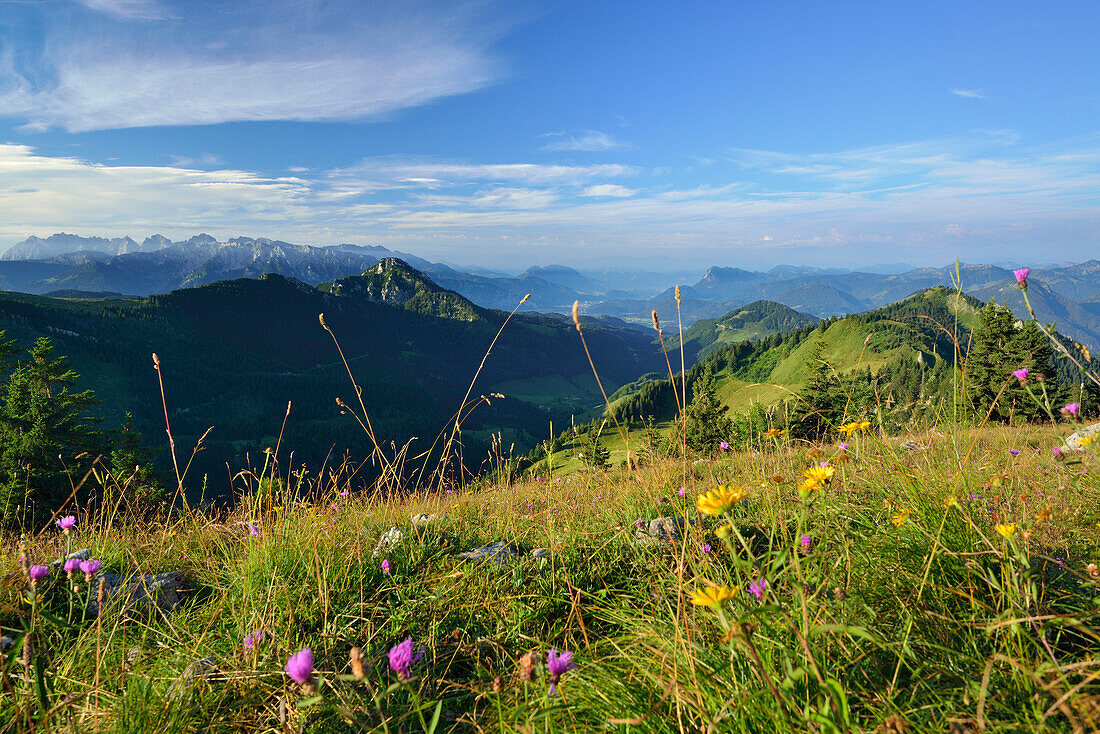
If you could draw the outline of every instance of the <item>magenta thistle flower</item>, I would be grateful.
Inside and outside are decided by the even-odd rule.
[[[255,525],[249,522],[247,525],[251,537],[260,537],[260,529]]]
[[[1025,284],[1028,277],[1030,273],[1030,268],[1023,268],[1014,270],[1014,275],[1018,283],[1022,285]]]
[[[639,528],[643,528],[645,524],[643,520],[641,518],[637,518],[635,522],[635,527]]]
[[[1018,379],[1021,384],[1025,383],[1028,377],[1029,373],[1029,369],[1025,368],[1021,368],[1012,372],[1012,375]]]
[[[685,497],[686,495],[686,489],[685,487],[681,487],[678,492],[679,496],[681,497]]]
[[[801,548],[804,553],[809,551],[811,547],[812,543],[812,536],[808,534],[803,534],[800,538],[800,544]]]
[[[299,684],[304,686],[310,682],[312,678],[313,666],[313,655],[310,648],[306,647],[290,657],[285,666],[285,671],[290,678]]]
[[[405,681],[411,679],[411,667],[420,662],[425,652],[422,647],[414,657],[413,650],[413,643],[410,636],[403,641],[392,647],[388,653],[389,664],[392,671],[397,674],[400,680]]]
[[[88,581],[101,568],[102,562],[95,559],[80,562],[80,569]]]
[[[719,447],[722,451],[725,451],[729,450],[729,446],[728,442],[724,441],[720,442]]]
[[[1009,453],[1014,456],[1019,455],[1020,451],[1016,449],[1009,449]]]
[[[386,575],[390,575],[391,571],[391,564],[388,559],[384,559],[381,563],[381,569]]]
[[[340,497],[346,497],[350,495],[350,491],[346,489],[342,491],[339,494]]]
[[[764,593],[768,587],[767,579],[762,577],[759,579],[748,584],[748,591],[751,593],[757,598],[758,602],[762,602]]]
[[[63,569],[71,580],[73,574],[80,569],[81,560],[77,558],[70,558],[64,562]]]
[[[1061,408],[1061,414],[1066,418],[1078,416],[1080,409],[1080,403],[1074,402],[1075,403],[1070,403]]]
[[[703,553],[706,554],[710,554],[712,551],[712,546],[708,543],[704,543],[701,548]]]
[[[69,515],[56,520],[55,523],[65,534],[69,534],[70,530],[76,523],[76,519],[74,515]]]
[[[243,647],[247,650],[252,650],[261,643],[264,638],[264,633],[260,630],[256,630],[245,635],[243,642]]]
[[[50,571],[48,567],[40,565],[32,565],[29,570],[30,581],[32,586],[36,586],[37,582],[48,575]]]
[[[847,451],[849,448],[849,444],[846,442],[840,442],[838,445],[838,449],[841,451]]]
[[[556,648],[551,648],[547,658],[547,665],[550,675],[551,684],[549,692],[552,696],[556,691],[556,686],[563,675],[569,671],[577,668],[578,666],[572,662],[573,655],[573,651],[563,651],[559,653]]]

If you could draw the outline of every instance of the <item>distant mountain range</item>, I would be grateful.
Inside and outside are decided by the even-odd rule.
[[[31,237],[15,245],[0,258],[0,289],[40,294],[128,294],[143,296],[230,279],[276,273],[313,285],[363,273],[384,258],[396,256],[430,277],[438,286],[456,292],[479,306],[511,311],[529,293],[523,310],[565,313],[579,300],[585,313],[611,316],[646,326],[654,309],[667,324],[677,312],[673,283],[681,282],[680,312],[685,326],[720,317],[755,301],[771,301],[816,318],[857,313],[892,303],[930,287],[951,286],[956,267],[914,268],[901,264],[873,266],[865,272],[785,264],[764,272],[731,267],[711,267],[700,277],[681,272],[665,274],[625,270],[582,271],[562,265],[536,266],[516,275],[478,268],[470,271],[377,246],[345,244],[323,247],[304,246],[262,238],[238,237],[221,243],[205,233],[175,243],[158,234],[139,242],[129,237],[109,239],[60,233],[46,238]],[[1100,260],[1033,269],[1029,294],[1041,319],[1057,322],[1058,330],[1094,348],[1100,348]],[[1027,315],[1010,268],[984,264],[960,264],[959,271],[963,291],[983,301],[995,299],[1013,309],[1019,317]]]

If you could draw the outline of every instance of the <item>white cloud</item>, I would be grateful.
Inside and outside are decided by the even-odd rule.
[[[550,151],[588,151],[595,152],[625,149],[631,147],[627,144],[617,140],[608,134],[600,131],[588,130],[577,134],[555,133],[550,133],[543,136],[552,139],[543,146],[541,150]]]
[[[356,179],[378,188],[413,188],[423,185],[431,187],[461,185],[477,181],[513,182],[528,185],[576,185],[596,179],[625,177],[637,172],[633,167],[616,164],[605,164],[585,166],[519,163],[493,164],[479,164],[383,158],[373,158],[362,161],[355,166],[334,171],[332,177],[340,179]]]
[[[81,4],[93,10],[124,19],[156,20],[170,17],[165,7],[157,0],[76,0]]]
[[[953,88],[948,91],[954,95],[965,98],[986,99],[987,97],[982,93],[980,91],[960,88]]]
[[[61,127],[74,131],[166,125],[193,125],[252,120],[361,120],[479,89],[501,77],[503,70],[488,48],[505,29],[505,23],[485,17],[485,4],[408,4],[361,0],[238,0],[232,3],[176,2],[153,3],[136,0],[84,0],[104,13],[78,18],[52,3],[43,18],[44,40],[41,46],[10,49],[0,59],[0,116],[22,118],[30,129]],[[125,20],[151,16],[159,10],[163,19],[135,33]]]
[[[603,197],[624,198],[632,196],[636,193],[636,191],[620,185],[614,184],[598,184],[585,188],[581,195],[587,197]]]

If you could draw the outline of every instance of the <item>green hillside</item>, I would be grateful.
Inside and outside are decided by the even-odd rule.
[[[804,326],[784,335],[775,334],[755,341],[735,343],[715,350],[686,373],[688,400],[694,383],[706,370],[717,377],[717,397],[736,414],[748,412],[754,405],[773,406],[790,398],[803,387],[812,374],[816,361],[809,358],[816,352],[840,374],[858,370],[879,374],[886,367],[894,368],[915,365],[926,372],[951,361],[953,350],[950,334],[957,324],[960,341],[965,344],[970,329],[976,324],[981,303],[943,288],[933,288],[891,305],[861,314],[823,320],[812,326]],[[676,403],[668,380],[650,379],[635,383],[633,392],[620,391],[613,406],[619,416],[636,422],[651,416],[660,422],[676,415]]]
[[[733,310],[716,319],[704,319],[696,322],[684,332],[684,352],[686,360],[692,364],[710,355],[727,344],[756,339],[775,334],[781,334],[816,322],[815,318],[775,302],[759,300]],[[665,347],[671,352],[679,349],[680,343],[678,334],[665,337]]]

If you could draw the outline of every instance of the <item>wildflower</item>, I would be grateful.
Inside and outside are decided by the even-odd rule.
[[[547,665],[550,675],[551,683],[549,691],[550,695],[554,694],[556,690],[556,686],[563,674],[578,667],[572,662],[573,652],[569,651],[563,651],[559,653],[556,648],[551,648],[547,660]]]
[[[1012,372],[1012,375],[1017,378],[1017,379],[1021,385],[1026,384],[1029,373],[1029,370],[1026,368],[1020,368]]]
[[[712,546],[708,543],[704,543],[701,548],[702,552],[705,554],[710,554],[712,551]]]
[[[381,569],[385,575],[390,575],[391,571],[391,564],[388,559],[384,559],[381,563]]]
[[[284,669],[288,676],[300,685],[305,686],[311,682],[313,669],[313,655],[310,648],[306,647],[289,657]]]
[[[861,432],[865,432],[869,429],[871,425],[870,421],[865,420],[858,423],[858,428]]]
[[[245,635],[243,642],[244,649],[248,650],[252,650],[261,643],[264,638],[264,634],[261,630],[256,630]]]
[[[388,654],[389,664],[392,671],[397,674],[400,680],[405,681],[409,680],[411,676],[411,667],[419,662],[425,653],[422,647],[414,658],[413,651],[413,643],[411,637],[407,637],[405,640],[391,648]]]
[[[685,487],[681,487],[678,492],[679,496],[681,497],[685,497],[686,495],[686,489]]]
[[[1054,447],[1052,450],[1053,459],[1056,461],[1063,461],[1065,457],[1062,452],[1060,447]]]
[[[958,500],[956,496],[952,494],[947,496],[944,501],[945,508],[949,508],[958,505]]]
[[[727,487],[720,484],[717,488],[697,497],[697,507],[699,511],[705,514],[717,516],[726,512],[743,499],[747,493],[741,487]]]
[[[1020,451],[1016,449],[1009,449],[1009,453],[1014,456],[1019,455]]]
[[[29,570],[30,583],[32,588],[37,586],[38,581],[44,578],[49,574],[50,570],[48,567],[39,565],[32,565]]]
[[[248,523],[247,526],[251,536],[254,537],[260,537],[260,531],[258,527],[251,523]]]
[[[820,485],[827,483],[835,473],[835,467],[830,466],[826,463],[823,465],[819,464],[818,466],[811,467],[803,472],[803,476],[805,480],[814,482]]]
[[[900,527],[905,524],[908,518],[912,513],[912,511],[908,509],[904,508],[895,514],[891,521],[895,527]]]
[[[1035,517],[1036,524],[1040,524],[1047,521],[1052,514],[1052,509],[1048,504],[1043,510],[1038,513]]]
[[[342,491],[339,494],[340,497],[346,497],[350,495],[350,491],[346,489]]]
[[[823,487],[823,484],[816,480],[810,479],[804,479],[799,485],[800,494],[807,495]]]
[[[803,534],[800,538],[799,543],[801,548],[801,552],[805,554],[809,552],[812,544],[812,536],[808,534]]]
[[[730,448],[728,443],[729,442],[724,441],[720,442],[719,447],[722,451],[726,451]]]
[[[95,559],[80,562],[80,569],[85,576],[86,581],[90,581],[95,573],[101,568],[102,562]]]
[[[73,574],[80,569],[80,559],[76,558],[71,558],[66,560],[63,566],[63,569],[66,573],[69,580],[72,580]]]
[[[1066,405],[1060,409],[1062,416],[1068,418],[1075,418],[1079,415],[1080,407],[1080,402],[1074,402]]]
[[[783,435],[787,433],[787,429],[783,429],[771,428],[762,435],[766,438],[776,438]]]
[[[68,515],[55,521],[55,524],[67,535],[69,534],[71,529],[76,523],[76,518],[72,515]]]
[[[1091,563],[1087,565],[1086,570],[1090,578],[1096,579],[1100,579],[1100,567],[1095,563]]]
[[[637,518],[635,522],[635,527],[638,528],[643,528],[645,524],[643,520],[641,518]]]
[[[839,442],[838,447],[839,451],[845,452],[849,449],[850,445],[846,442]]]
[[[1003,537],[1007,538],[1011,536],[1017,531],[1017,524],[997,524],[994,529]]]
[[[857,430],[859,426],[858,422],[850,422],[837,427],[838,432],[848,435]]]
[[[762,577],[759,579],[748,584],[748,591],[754,595],[757,598],[758,602],[762,602],[764,593],[768,589],[769,585],[767,579]]]
[[[786,482],[786,479],[782,475],[776,474],[769,477],[770,481],[776,484],[782,484]]]
[[[1094,437],[1090,435],[1088,436],[1083,436],[1078,439],[1078,444],[1082,447],[1086,447],[1090,445],[1094,442]]]
[[[1014,270],[1014,275],[1017,281],[1019,287],[1026,290],[1027,284],[1027,279],[1030,273],[1030,268],[1022,268]]]
[[[717,606],[721,604],[734,596],[735,592],[732,588],[722,586],[697,588],[692,592],[691,603],[697,606],[706,606],[710,607]]]

